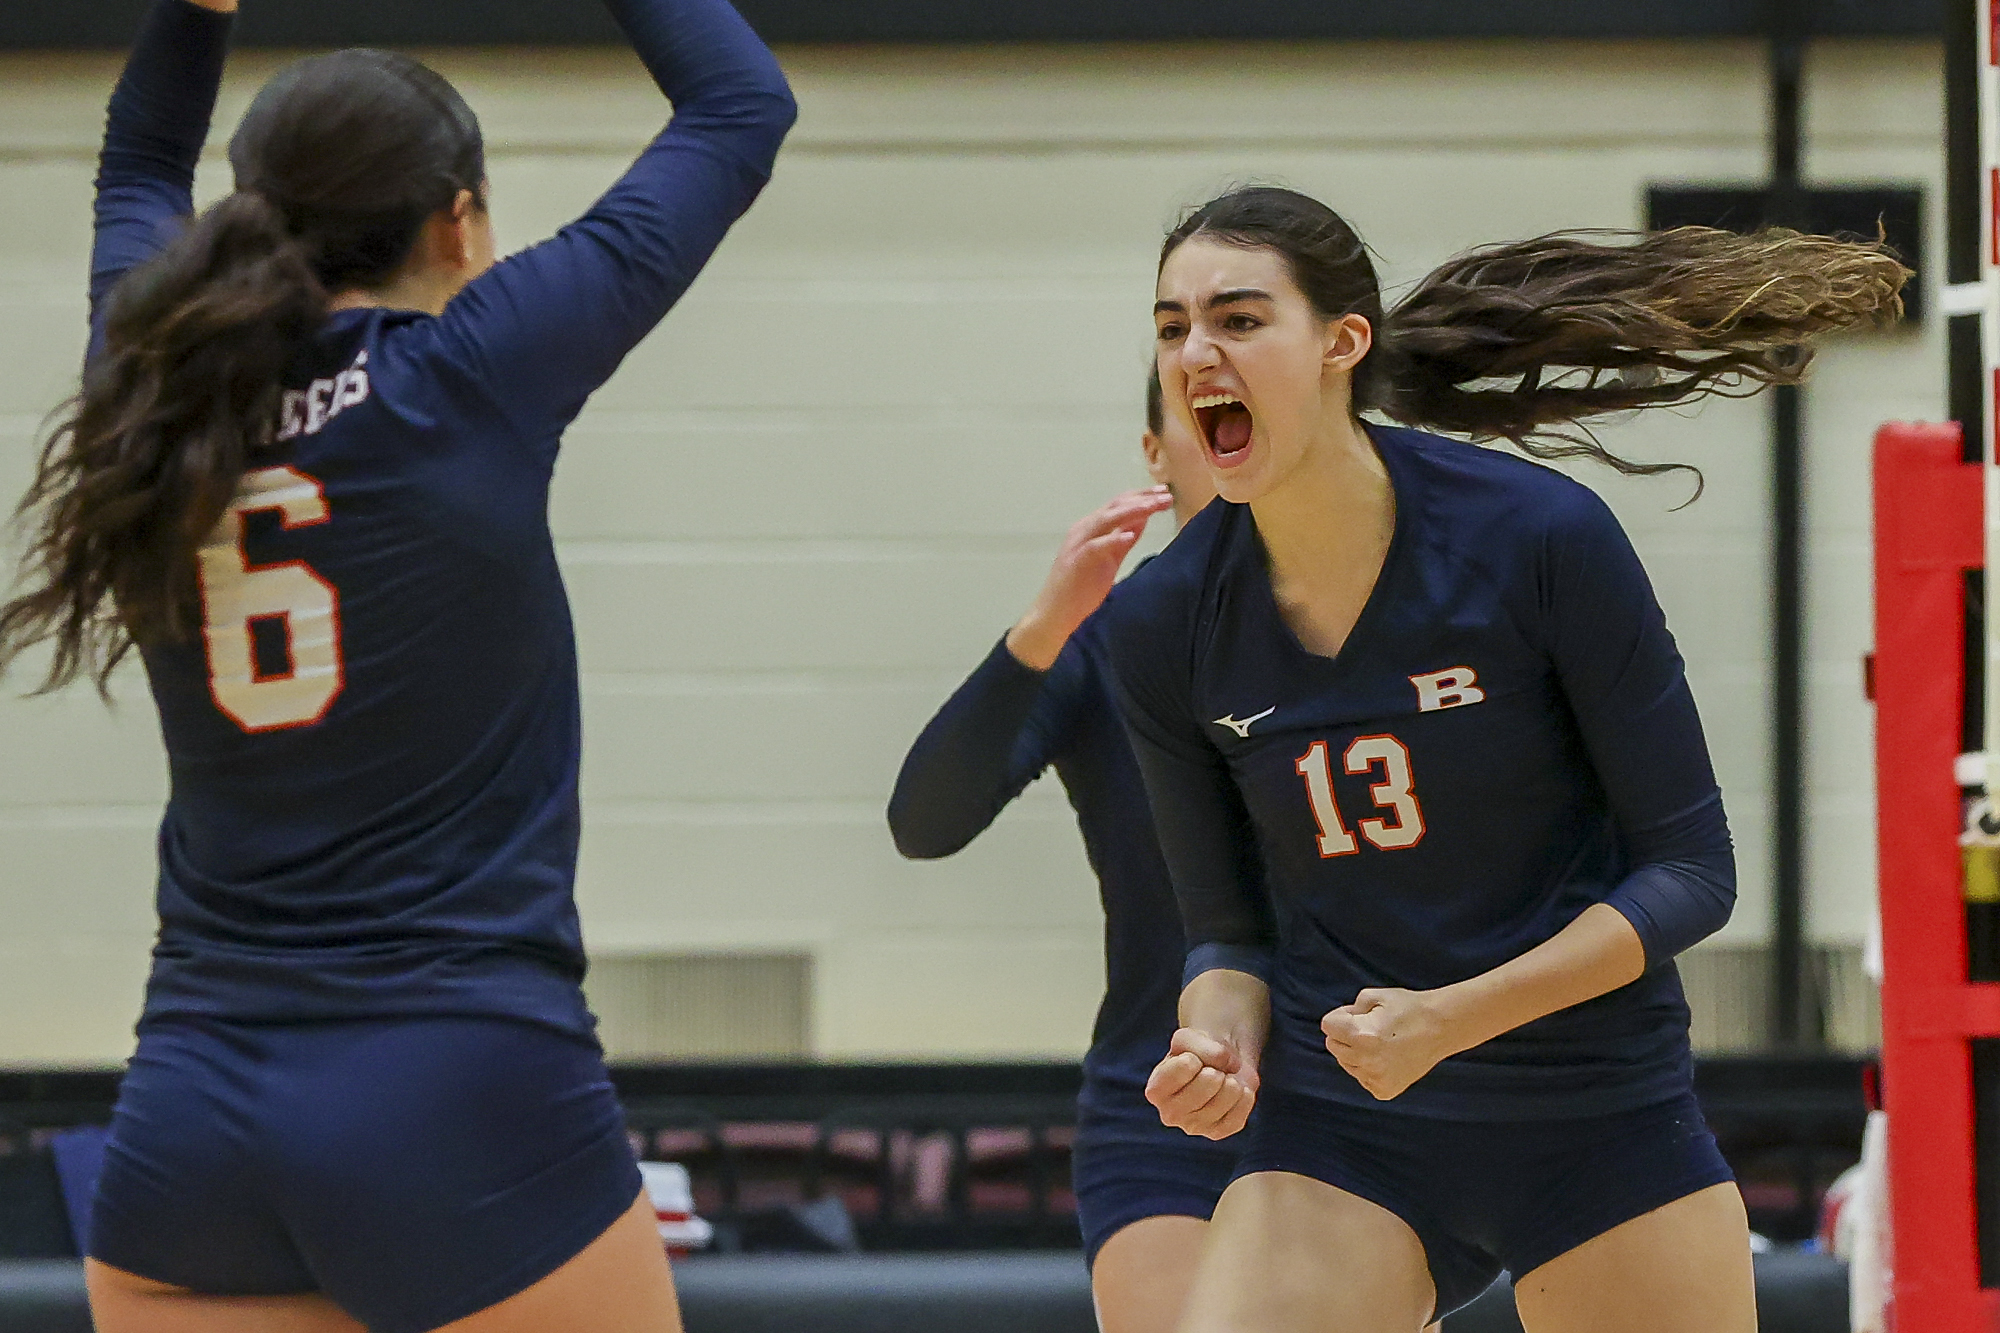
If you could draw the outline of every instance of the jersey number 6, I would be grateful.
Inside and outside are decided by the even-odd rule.
[[[218,708],[248,733],[314,725],[323,717],[344,686],[338,591],[302,561],[251,565],[244,544],[244,518],[251,513],[275,511],[286,530],[328,522],[330,512],[320,482],[288,466],[254,470],[245,475],[236,497],[199,553],[199,574],[211,695]],[[260,623],[283,635],[285,669],[267,672],[261,668],[256,640]]]
[[[1370,794],[1378,806],[1391,813],[1392,818],[1367,818],[1359,821],[1360,832],[1371,844],[1386,851],[1414,847],[1424,836],[1425,828],[1421,808],[1412,788],[1410,756],[1406,746],[1391,735],[1357,737],[1344,752],[1343,766],[1348,775],[1364,774],[1380,766],[1383,781],[1370,786]],[[1357,853],[1358,843],[1344,822],[1333,790],[1328,745],[1316,740],[1294,766],[1306,783],[1308,798],[1319,829],[1317,844],[1322,859]]]

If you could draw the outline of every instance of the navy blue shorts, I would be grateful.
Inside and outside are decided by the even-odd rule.
[[[1103,1245],[1123,1227],[1154,1216],[1188,1216],[1208,1221],[1221,1194],[1235,1173],[1236,1150],[1162,1128],[1158,1139],[1101,1141],[1080,1133],[1072,1154],[1073,1180],[1087,1263],[1092,1266]]]
[[[1672,1101],[1625,1112],[1583,1118],[1516,1122],[1458,1122],[1341,1104],[1266,1088],[1236,1176],[1281,1170],[1317,1179],[1379,1205],[1409,1224],[1424,1246],[1437,1294],[1436,1317],[1442,1317],[1475,1299],[1504,1270],[1518,1278],[1600,1234],[1695,1192],[1734,1180],[1691,1092]]]
[[[522,1022],[495,1018],[428,1018],[264,1026],[175,1017],[147,1021],[123,1083],[93,1209],[90,1254],[105,1264],[158,1281],[216,1296],[323,1293],[376,1333],[425,1333],[518,1294],[574,1257],[632,1206],[641,1184],[619,1107],[595,1043]]]

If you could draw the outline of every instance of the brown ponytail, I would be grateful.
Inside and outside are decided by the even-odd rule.
[[[195,551],[227,509],[252,451],[268,442],[277,419],[281,377],[297,350],[325,318],[327,297],[304,250],[271,204],[257,194],[236,193],[209,209],[161,254],[121,282],[106,319],[104,348],[88,370],[84,387],[48,440],[20,512],[41,511],[28,559],[44,582],[0,609],[0,661],[33,642],[53,639],[55,652],[42,688],[57,688],[87,671],[101,687],[133,642],[184,638],[193,631]]]
[[[1343,218],[1294,190],[1253,187],[1232,192],[1194,211],[1167,238],[1161,261],[1195,234],[1279,252],[1322,319],[1362,314],[1376,330],[1376,346],[1354,372],[1354,410],[1376,410],[1397,421],[1485,440],[1506,440],[1537,458],[1589,457],[1632,476],[1693,469],[1683,464],[1635,462],[1610,453],[1584,427],[1592,419],[1635,409],[1683,404],[1709,395],[1746,396],[1765,386],[1801,380],[1819,335],[1889,322],[1901,312],[1900,290],[1911,275],[1884,243],[1820,237],[1774,228],[1747,236],[1696,226],[1652,233],[1564,232],[1476,250],[1447,261],[1386,313],[1367,247]]]
[[[406,260],[426,219],[468,190],[484,198],[484,155],[478,122],[446,80],[407,56],[357,49],[301,61],[276,75],[257,96],[230,144],[238,191],[207,210],[157,256],[122,279],[111,298],[100,349],[41,453],[38,471],[18,513],[34,525],[26,560],[27,589],[0,608],[0,670],[35,643],[53,644],[44,692],[88,674],[105,691],[111,672],[135,644],[185,640],[200,628],[195,553],[227,509],[256,451],[272,445],[284,379],[327,317],[329,293],[385,284]]]

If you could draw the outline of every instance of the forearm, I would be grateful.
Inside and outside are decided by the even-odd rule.
[[[1047,616],[1038,605],[1011,628],[1005,639],[1006,648],[1015,659],[1032,670],[1046,671],[1054,664],[1077,627],[1075,623],[1062,623]]]
[[[911,746],[897,779],[888,808],[889,825],[898,850],[910,858],[929,859],[955,854],[983,831],[1022,788],[1047,766],[1037,714],[1056,711],[1049,677],[1018,662],[1003,645],[996,648],[951,696]]]
[[[167,240],[176,221],[192,212],[194,174],[205,143],[227,55],[234,4],[197,5],[186,0],[156,0],[143,19],[124,72],[110,100],[94,205],[95,235],[90,273],[93,349],[99,337],[104,300],[123,273],[152,257]]]
[[[1004,638],[1007,649],[1017,661],[1034,670],[1047,671],[1095,606],[1064,595],[1066,587],[1052,583],[1043,588],[1030,608]]]
[[[144,18],[109,107],[99,187],[127,178],[162,179],[191,188],[194,170],[204,145],[226,61],[234,4],[223,0],[198,5],[189,0],[156,0]]]
[[[768,48],[726,0],[607,0],[608,6],[662,92],[675,104],[676,119],[691,128],[747,127],[762,124],[779,126],[769,145],[772,152],[797,111],[783,73]]]
[[[219,13],[232,14],[238,11],[237,0],[189,0],[189,2],[208,10]]]
[[[1449,1035],[1449,1054],[1467,1050],[1542,1017],[1591,1000],[1638,979],[1647,969],[1646,953],[1636,929],[1618,910],[1601,902],[1590,907],[1554,937],[1520,957],[1476,977],[1429,993]]]
[[[1247,973],[1225,969],[1211,969],[1194,976],[1183,989],[1179,1005],[1179,1025],[1201,1032],[1227,1043],[1237,1054],[1253,1065],[1258,1064],[1268,1033],[1270,1021],[1270,992],[1265,980]]]

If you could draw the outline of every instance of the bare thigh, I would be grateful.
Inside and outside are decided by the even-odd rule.
[[[1100,1333],[1161,1333],[1176,1327],[1193,1280],[1209,1223],[1190,1216],[1164,1215],[1146,1218],[1119,1229],[1100,1248],[1090,1271]]]
[[[205,1295],[142,1278],[94,1260],[86,1260],[86,1277],[93,1324],[98,1333],[368,1333],[364,1326],[322,1296],[222,1297]]]
[[[1235,1180],[1225,1191],[1217,1207],[1178,1333],[1416,1333],[1431,1317],[1436,1295],[1420,1240],[1404,1222],[1382,1207],[1312,1178],[1285,1172],[1261,1172]]]
[[[642,1195],[630,1210],[573,1259],[529,1288],[492,1307],[447,1326],[438,1333],[682,1333],[674,1286],[651,1207]],[[92,1261],[87,1268],[92,1310],[98,1333],[367,1333],[363,1326],[322,1296],[258,1297],[217,1297],[193,1293],[149,1281]]]
[[[1740,1193],[1733,1183],[1702,1190],[1604,1233],[1532,1271],[1516,1283],[1515,1297],[1527,1333],[1598,1333],[1611,1328],[1623,1333],[1755,1333],[1757,1321],[1748,1225]]]

